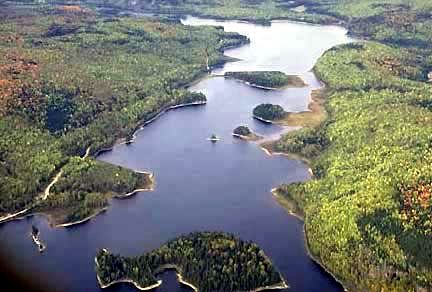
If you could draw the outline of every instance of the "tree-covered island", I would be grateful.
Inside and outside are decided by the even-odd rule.
[[[284,87],[303,87],[307,85],[304,82],[300,77],[292,75],[288,75],[282,72],[278,71],[246,71],[244,72],[226,72],[224,75],[225,78],[230,78],[239,80],[243,81],[252,86],[265,89],[276,89]]]
[[[237,126],[233,131],[233,136],[242,139],[251,141],[255,141],[260,139],[263,137],[259,136],[253,132],[252,132],[248,126]]]
[[[267,103],[268,104],[261,104],[257,106],[253,109],[253,117],[264,122],[270,123],[275,122],[282,119],[288,114],[280,105],[276,105]]]
[[[157,249],[136,257],[123,257],[119,255],[113,255],[104,249],[99,251],[95,259],[97,276],[101,287],[106,287],[117,282],[133,282],[136,286],[141,288],[159,286],[157,275],[167,269],[175,269],[183,281],[187,283],[197,291],[204,292],[257,291],[264,288],[279,289],[287,288],[285,281],[264,252],[254,243],[242,240],[230,234],[215,232],[197,232],[181,236],[168,242]]]

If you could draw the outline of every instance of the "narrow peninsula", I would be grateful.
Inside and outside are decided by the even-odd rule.
[[[299,88],[307,86],[300,77],[293,75],[288,75],[282,72],[278,71],[244,71],[242,72],[226,72],[224,75],[225,78],[230,78],[239,80],[244,82],[251,86],[259,88],[272,90],[273,89],[280,89],[286,87],[292,87]]]
[[[130,282],[143,289],[160,286],[161,282],[157,279],[157,275],[167,269],[172,269],[176,270],[180,282],[191,287],[196,291],[208,292],[225,291],[260,291],[264,289],[284,289],[288,287],[281,275],[264,252],[254,243],[242,240],[230,234],[215,232],[198,232],[180,236],[157,249],[136,257],[123,257],[119,255],[113,255],[105,249],[100,250],[95,259],[97,276],[100,286],[103,288],[119,282]]]

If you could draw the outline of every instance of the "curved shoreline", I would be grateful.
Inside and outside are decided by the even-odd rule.
[[[293,207],[286,205],[290,205],[292,203],[288,199],[279,194],[278,189],[279,188],[274,188],[270,190],[274,198],[288,213],[288,214],[293,216],[297,218],[302,221],[304,221],[304,215],[299,213],[295,211]]]
[[[169,111],[172,110],[179,108],[193,106],[205,105],[208,101],[198,101],[196,102],[186,103],[170,106],[162,110],[155,116],[149,120],[146,121],[141,124],[141,126],[138,126],[136,131],[132,134],[132,139],[128,141],[127,140],[128,143],[132,143],[135,141],[137,133],[138,133],[143,130],[144,127],[153,122]],[[119,143],[121,144],[125,144],[126,142],[122,142],[124,143]],[[114,144],[113,147],[115,146]]]
[[[177,265],[171,264],[167,264],[162,266],[157,269],[158,270],[157,274],[163,273],[168,270],[175,270],[178,282],[190,288],[195,292],[199,292],[199,288],[188,282],[184,279],[181,273],[181,269]],[[113,281],[107,284],[103,284],[98,274],[96,274],[98,282],[101,288],[106,288],[118,283],[130,283],[134,284],[137,289],[142,290],[150,290],[158,287],[162,285],[162,280],[158,280],[157,283],[146,287],[142,287],[134,281],[126,278],[124,279]],[[279,290],[286,289],[290,287],[286,282],[284,278],[280,275],[282,281],[278,283],[272,285],[260,287],[254,289],[246,292],[257,292],[269,290]],[[95,259],[95,263],[99,268],[99,264],[96,257]],[[102,249],[106,252],[109,252],[105,249]]]
[[[181,273],[181,268],[174,264],[166,264],[161,266],[156,269],[156,274],[159,274],[164,272],[168,270],[175,270],[177,277],[178,282],[189,287],[195,291],[193,292],[197,292],[199,291],[198,288],[189,282],[186,281],[183,277]]]
[[[179,273],[177,271],[176,275],[177,275],[178,282],[189,287],[196,292],[198,292],[199,291],[197,287],[196,287],[192,284],[184,280],[183,276]]]
[[[107,284],[102,284],[100,280],[99,276],[97,276],[98,281],[101,288],[104,289],[109,287],[118,283],[129,283],[134,285],[137,289],[142,291],[151,290],[156,288],[162,285],[162,280],[158,280],[158,282],[152,285],[144,287],[140,286],[139,284],[132,280],[128,279],[118,280],[111,282]]]
[[[140,286],[139,284],[132,280],[128,279],[124,279],[113,281],[109,283],[105,284],[103,284],[98,274],[96,273],[97,280],[99,285],[102,289],[107,288],[118,283],[129,283],[133,284],[136,288],[142,291],[151,290],[158,287],[162,284],[162,280],[158,280],[155,284],[144,287]],[[94,260],[97,267],[99,267],[99,264],[96,257]],[[102,249],[106,252],[109,252],[105,249]]]
[[[275,121],[267,120],[258,116],[254,115],[253,114],[253,118],[254,118],[265,123],[272,124],[277,124]]]
[[[263,139],[263,137],[258,135],[254,133],[250,133],[252,134],[249,136],[242,135],[238,134],[232,133],[232,136],[246,141],[257,141]]]
[[[288,289],[289,287],[289,286],[282,277],[282,282],[272,285],[268,286],[260,287],[250,291],[251,292],[257,292],[269,290],[277,290]]]
[[[77,225],[82,224],[88,221],[102,213],[108,210],[108,207],[105,207],[95,212],[94,214],[90,215],[89,216],[77,221],[70,222],[58,224],[53,225],[57,228],[62,227],[68,227]]]
[[[305,241],[305,248],[309,258],[316,263],[338,283],[341,285],[344,291],[348,291],[347,286],[332,273],[317,257],[313,256],[310,250],[309,241],[307,234],[306,228],[304,224],[304,218],[302,215],[295,212],[283,204],[282,200],[287,200],[278,194],[277,193],[277,186],[271,190],[273,196],[281,207],[285,209],[291,216],[295,217],[303,222],[303,234]],[[301,161],[308,165],[308,172],[313,178],[313,172],[310,166],[310,161],[303,157],[293,154],[281,152],[273,152],[265,147],[264,143],[270,143],[278,141],[281,137],[278,139],[272,140],[260,143],[260,148],[264,151],[266,155],[271,156],[284,156],[289,159],[293,159]],[[320,80],[312,68],[312,71],[319,82],[322,85],[318,88],[311,90],[311,94],[309,96],[309,100],[308,109],[311,111],[303,111],[295,114],[299,115],[312,112],[313,107],[317,106],[321,106],[319,103],[319,99],[325,99],[321,96],[315,97],[313,93],[318,93],[320,94],[328,88],[324,81]],[[254,115],[253,114],[253,118],[269,124],[279,125],[283,127],[291,126],[286,123],[280,122],[280,123],[268,120],[263,119]],[[324,122],[329,117],[326,117],[322,122]],[[324,105],[322,105],[324,110],[325,111]],[[292,131],[298,130],[297,128]],[[298,128],[301,129],[302,127]]]
[[[101,154],[105,152],[107,152],[112,151],[115,146],[118,145],[126,144],[130,144],[134,143],[138,133],[144,129],[144,127],[153,122],[169,111],[172,110],[179,108],[192,106],[196,106],[203,105],[207,104],[207,101],[198,101],[196,102],[184,103],[167,107],[163,109],[151,119],[140,123],[136,126],[136,130],[133,132],[132,137],[131,139],[127,140],[125,138],[121,138],[110,147],[103,148],[94,153],[95,158]],[[204,77],[197,79],[197,83],[198,82],[202,79],[204,79]]]
[[[136,193],[143,192],[153,191],[155,183],[154,179],[154,175],[152,172],[142,171],[138,171],[136,170],[133,172],[143,174],[147,174],[149,178],[151,183],[149,188],[146,188],[136,189],[126,194],[122,195],[116,195],[112,196],[112,198],[117,199],[125,199],[130,197],[136,194]],[[58,224],[53,225],[56,227],[69,227],[77,225],[82,224],[88,221],[109,209],[109,205],[97,211],[93,214],[80,220],[76,221]]]
[[[0,218],[0,223],[2,223],[7,222],[12,220],[16,220],[20,218],[22,218],[22,216],[20,217],[16,217],[19,216],[22,214],[26,214],[25,213],[30,210],[30,208],[26,208],[26,209],[19,211],[15,213],[10,214],[10,213]]]

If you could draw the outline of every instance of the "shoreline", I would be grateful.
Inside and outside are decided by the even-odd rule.
[[[303,226],[303,235],[305,239],[305,245],[307,253],[310,259],[317,264],[327,273],[339,284],[341,285],[344,291],[350,291],[344,283],[339,279],[316,257],[311,253],[309,246],[309,240],[308,238],[306,229],[304,223]]]
[[[271,190],[273,196],[276,200],[290,215],[295,217],[302,221],[303,221],[303,234],[305,241],[304,245],[308,256],[311,260],[317,264],[339,284],[340,284],[344,291],[349,291],[342,281],[337,277],[316,257],[311,253],[309,241],[306,229],[304,222],[306,214],[302,215],[294,211],[285,204],[292,204],[291,202],[277,193],[277,187]],[[318,125],[326,121],[328,117],[324,104],[327,97],[328,86],[321,80],[317,77],[314,68],[312,71],[321,84],[319,88],[312,90],[310,96],[310,101],[308,105],[309,111],[304,111],[296,113],[291,113],[290,115],[298,116],[305,115],[315,115],[323,112],[326,116],[318,122]],[[287,158],[299,160],[305,163],[308,167],[308,172],[313,180],[313,172],[310,166],[311,161],[303,157],[294,154],[279,152],[273,152],[265,147],[265,143],[261,143],[260,147],[267,155],[271,156],[278,155],[287,157]],[[286,120],[281,123],[275,123],[283,126],[296,126]],[[279,139],[267,142],[266,144],[271,145],[278,141]],[[313,127],[317,127],[316,123]],[[319,112],[314,112],[314,110]]]
[[[265,123],[272,124],[277,124],[275,121],[267,120],[258,116],[254,115],[253,114],[253,118],[254,118]]]
[[[238,134],[232,133],[232,136],[240,139],[246,141],[251,141],[253,142],[258,141],[264,138],[264,137],[258,135],[254,133],[250,133],[252,134],[249,136],[242,135]]]
[[[146,192],[153,191],[154,189],[155,182],[154,181],[154,175],[152,172],[135,170],[134,172],[137,173],[144,174],[148,175],[149,178],[151,183],[149,188],[142,188],[136,189],[126,194],[122,195],[116,195],[112,196],[112,198],[117,199],[125,199],[130,197],[140,192]],[[107,211],[108,210],[110,206],[107,206],[97,211],[93,214],[89,216],[77,221],[69,222],[58,224],[53,224],[56,228],[63,227],[67,228],[73,226],[85,223],[90,220],[102,213]],[[49,218],[49,214],[44,214],[47,215]]]
[[[308,257],[317,264],[339,284],[341,285],[344,291],[348,291],[347,286],[326,267],[320,260],[311,253],[309,241],[306,229],[304,222],[306,214],[302,215],[295,212],[285,204],[292,204],[288,200],[277,193],[277,187],[270,190],[279,205],[283,208],[292,216],[302,221],[303,221],[303,234],[305,241],[304,247],[305,247]],[[297,117],[307,115],[315,115],[324,112],[325,117],[317,123],[319,125],[329,118],[328,117],[325,107],[325,103],[327,96],[328,86],[316,75],[314,68],[311,71],[319,81],[321,85],[321,87],[311,90],[310,99],[308,106],[309,111],[304,111],[296,113],[289,113],[288,116],[293,115]],[[310,161],[303,157],[293,154],[281,152],[273,152],[265,146],[270,146],[282,138],[280,137],[277,139],[259,143],[261,149],[269,156],[284,156],[290,159],[300,160],[308,166],[308,172],[311,176],[311,180],[313,177],[313,172],[310,166]],[[271,124],[279,125],[283,127],[292,127],[297,125],[292,123],[293,121],[282,120],[281,122],[275,122],[263,119],[254,115],[252,116],[254,118],[263,122]],[[318,125],[314,125],[315,128]]]
[[[183,276],[179,273],[177,271],[176,275],[177,275],[178,282],[189,287],[196,292],[198,292],[199,291],[197,287],[196,287],[192,284],[184,280]]]
[[[274,198],[280,206],[286,210],[289,214],[295,217],[304,222],[304,214],[301,214],[295,211],[294,209],[295,208],[287,205],[295,204],[295,202],[291,203],[288,199],[283,196],[279,194],[278,188],[274,188],[270,190]]]
[[[178,282],[189,287],[195,291],[193,292],[197,292],[199,291],[198,288],[189,282],[186,281],[183,277],[181,273],[181,268],[174,264],[166,264],[161,266],[156,269],[155,274],[159,274],[163,273],[168,270],[175,270],[177,277]]]
[[[140,192],[149,192],[154,191],[155,187],[155,182],[154,175],[152,172],[140,171],[135,171],[135,173],[145,174],[148,175],[149,181],[150,179],[150,183],[149,187],[145,188],[139,188],[132,191],[128,193],[121,195],[116,195],[111,198],[120,199],[125,199],[135,195],[136,194]]]
[[[271,156],[284,156],[288,158],[288,159],[301,161],[309,166],[310,162],[310,161],[305,158],[293,153],[278,152],[274,152],[271,150],[267,148],[268,142],[265,142],[260,144],[260,149],[265,152],[266,155]],[[311,169],[312,168],[308,167],[308,173],[311,173]],[[271,143],[275,142],[273,141],[274,142],[269,142]]]
[[[98,281],[101,288],[104,289],[109,287],[118,283],[129,283],[134,285],[138,290],[145,291],[154,289],[162,285],[162,280],[158,280],[157,283],[154,284],[149,286],[143,287],[139,285],[139,284],[132,280],[128,279],[117,280],[109,283],[107,284],[102,284],[101,280],[100,279],[98,275],[97,277]]]
[[[187,286],[195,292],[199,292],[199,290],[196,286],[185,280],[181,273],[181,269],[177,265],[173,264],[167,264],[155,269],[157,270],[156,274],[160,274],[165,272],[168,270],[175,270],[178,282],[183,285]],[[103,284],[98,274],[96,272],[96,276],[99,284],[102,289],[109,287],[118,283],[130,283],[134,284],[137,289],[142,290],[150,290],[158,287],[162,285],[162,280],[158,280],[158,282],[152,285],[145,287],[141,286],[133,280],[127,278],[118,280],[105,284]],[[257,292],[269,290],[277,290],[286,289],[290,287],[280,273],[279,273],[282,280],[281,282],[272,285],[260,287],[254,289],[247,292]],[[99,264],[96,257],[95,259],[95,263],[99,268]],[[102,249],[106,252],[108,252],[108,249]]]
[[[95,212],[94,214],[90,215],[89,216],[77,221],[70,222],[58,224],[52,224],[57,228],[64,227],[68,227],[77,225],[85,223],[95,217],[104,212],[108,210],[108,207],[105,207]],[[49,216],[48,214],[47,216]]]
[[[274,121],[274,123],[279,125],[286,126],[297,127],[295,126],[304,127],[310,127],[314,128],[319,126],[321,124],[328,118],[328,114],[325,107],[325,103],[328,89],[325,85],[323,85],[316,89],[311,90],[309,98],[309,102],[306,110],[298,112],[288,112],[284,118]],[[314,72],[312,73],[318,78]]]
[[[26,212],[30,210],[30,208],[26,208],[26,209],[19,211],[15,213],[10,214],[10,213],[2,217],[0,217],[0,223],[2,223],[7,222],[12,220],[16,220],[23,217],[19,217],[17,218],[15,217],[22,215],[20,214],[25,214]]]
[[[136,288],[142,291],[151,290],[158,287],[162,284],[162,280],[158,280],[157,283],[154,284],[149,286],[143,287],[134,281],[129,279],[122,279],[110,282],[111,283],[103,284],[99,276],[96,271],[96,277],[100,288],[104,289],[109,287],[118,283],[129,283],[133,284]],[[99,264],[96,257],[95,257],[94,261],[95,261],[96,266],[99,267]],[[108,252],[108,250],[106,249],[102,249],[106,252]]]
[[[291,287],[285,282],[285,280],[281,277],[282,278],[282,282],[272,285],[261,287],[255,289],[250,291],[251,292],[257,292],[269,290],[278,290],[287,289]]]
[[[167,107],[167,108],[163,109],[151,119],[138,124],[136,128],[136,129],[131,136],[133,137],[129,140],[125,140],[125,138],[120,139],[120,143],[116,143],[111,147],[102,149],[95,154],[96,158],[100,153],[105,152],[111,151],[116,145],[129,144],[130,144],[134,143],[138,133],[144,129],[144,127],[155,121],[159,118],[164,114],[171,110],[172,110],[184,107],[195,106],[203,105],[207,104],[207,101],[195,101],[197,102],[184,103]]]

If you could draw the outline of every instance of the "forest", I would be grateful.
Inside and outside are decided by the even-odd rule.
[[[123,257],[119,255],[114,255],[105,250],[100,250],[96,257],[96,271],[101,285],[106,285],[112,282],[122,280],[132,280],[140,286],[145,287],[156,284],[157,280],[157,275],[167,269],[175,269],[185,281],[195,286],[200,291],[207,292],[252,291],[258,288],[269,286],[282,286],[286,285],[280,274],[273,265],[262,249],[257,245],[251,242],[241,240],[233,235],[219,232],[197,232],[180,236],[168,242],[157,249],[136,257]]]
[[[257,86],[271,89],[275,89],[287,86],[292,87],[303,87],[306,85],[301,78],[297,76],[291,76],[279,71],[250,71],[246,72],[227,72],[223,75],[227,78],[231,78],[247,82],[253,86]]]
[[[107,194],[133,190],[139,178],[133,171],[124,170],[121,189],[109,189],[117,184],[119,178],[112,175],[117,173],[109,165],[80,159],[90,146],[91,156],[131,135],[140,125],[171,106],[207,100],[203,94],[188,92],[185,87],[199,76],[207,73],[207,57],[210,66],[226,61],[222,51],[226,48],[248,42],[247,38],[234,33],[225,33],[221,28],[203,27],[187,27],[170,20],[157,20],[107,16],[82,6],[20,5],[7,2],[2,4],[0,12],[0,147],[0,216],[35,207],[44,201],[39,210],[65,207],[68,219],[81,218],[106,204]],[[53,188],[52,196],[46,201],[40,199],[46,187],[63,168],[67,176],[60,181],[63,185]],[[81,174],[90,175],[102,180],[103,187],[83,184]],[[70,187],[78,186],[76,190],[66,190]]]
[[[93,151],[110,146],[118,139],[129,135],[140,121],[153,117],[164,107],[203,96],[192,96],[181,88],[206,70],[205,61],[207,55],[211,65],[223,62],[222,49],[248,41],[238,35],[224,32],[219,28],[192,28],[180,26],[171,20],[158,21],[115,17],[115,12],[123,8],[147,8],[156,13],[172,12],[182,15],[187,13],[217,18],[240,19],[269,24],[272,19],[287,19],[347,26],[351,35],[367,40],[331,49],[318,62],[314,70],[319,78],[327,84],[327,120],[319,126],[287,134],[274,146],[276,150],[298,154],[309,159],[314,176],[309,182],[280,186],[278,192],[303,212],[305,222],[306,240],[312,256],[353,291],[429,291],[432,285],[431,223],[432,205],[432,124],[431,85],[427,83],[432,66],[432,1],[426,0],[231,0],[162,0],[158,1],[85,0],[76,2],[93,6],[110,5],[114,16],[102,18],[91,10],[72,8],[9,9],[7,5],[0,10],[0,134],[0,213],[4,214],[27,207],[55,175],[73,157],[82,156],[89,145]],[[99,253],[98,265],[108,269],[98,273],[104,283],[132,274],[143,281],[155,281],[153,272],[139,269],[129,271],[130,263],[137,267],[136,260]],[[182,270],[187,279],[198,286],[198,281]],[[305,11],[292,10],[302,5]]]
[[[412,55],[412,48],[396,48],[372,42],[363,42],[334,48],[327,52],[318,62],[315,68],[316,73],[330,88],[326,105],[330,117],[319,128],[301,130],[284,135],[274,146],[276,150],[298,154],[311,160],[314,179],[305,183],[280,186],[277,192],[303,213],[308,245],[313,256],[333,273],[351,290],[388,291],[415,291],[431,288],[432,279],[431,228],[432,136],[431,85],[421,81],[422,71],[421,60]]]
[[[276,105],[267,103],[265,104],[261,104],[257,106],[253,109],[253,116],[258,119],[266,121],[277,121],[278,119],[282,119],[287,114],[283,108],[279,105]]]
[[[34,209],[35,212],[42,212],[49,215],[50,221],[56,225],[79,221],[97,213],[109,205],[109,199],[113,197],[121,197],[126,194],[138,189],[149,189],[152,185],[152,181],[147,173],[135,173],[121,167],[113,165],[90,158],[83,159],[76,157],[72,157],[69,161],[62,169],[63,172],[58,182],[54,184],[50,191],[50,195],[47,199],[40,202]]]

